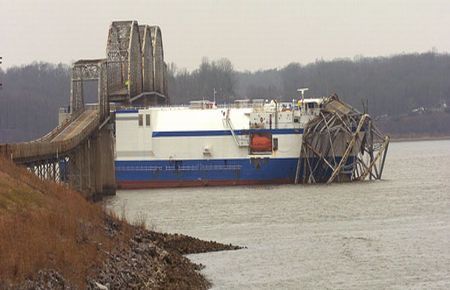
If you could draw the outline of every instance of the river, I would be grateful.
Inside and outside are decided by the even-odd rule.
[[[422,289],[441,288],[450,288],[450,141],[391,142],[382,181],[327,185],[297,185],[236,187],[219,187],[121,191],[107,202],[119,215],[125,213],[132,220],[146,218],[148,226],[159,231],[183,233],[204,239],[244,246],[248,249],[191,255],[187,256],[194,262],[206,265],[202,272],[213,284],[213,289],[313,289],[334,288],[345,289],[418,288]]]

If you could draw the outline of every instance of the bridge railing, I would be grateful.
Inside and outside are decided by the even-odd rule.
[[[20,163],[24,163],[40,159],[56,157],[59,155],[65,154],[75,148],[95,130],[97,130],[99,123],[98,113],[81,131],[80,133],[70,138],[64,140],[52,142],[51,139],[42,140],[40,139],[32,141],[13,144],[0,144],[0,154],[12,159]]]
[[[34,142],[38,141],[40,142],[48,140],[52,140],[55,137],[70,124],[78,115],[76,115],[76,117],[72,116],[71,117],[66,119],[59,125],[49,132],[43,136],[39,138],[28,142]]]

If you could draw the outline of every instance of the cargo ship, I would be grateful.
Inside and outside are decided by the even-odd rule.
[[[289,102],[282,102],[258,100],[238,100],[232,105],[217,106],[213,101],[192,101],[189,106],[167,107],[129,108],[115,111],[116,156],[115,164],[117,187],[126,189],[137,188],[195,186],[274,184],[293,183],[302,170],[301,153],[302,138],[305,126],[312,119],[318,116],[325,98],[313,98]],[[353,161],[349,157],[348,164]]]

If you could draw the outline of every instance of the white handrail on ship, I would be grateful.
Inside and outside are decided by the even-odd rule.
[[[229,117],[229,111],[228,109],[226,116],[225,120],[226,120],[227,125],[228,125],[231,132],[233,138],[235,142],[238,146],[239,147],[245,147],[249,145],[247,144],[241,144],[237,138],[232,125],[231,121]]]

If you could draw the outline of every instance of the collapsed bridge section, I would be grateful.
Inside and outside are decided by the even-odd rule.
[[[377,129],[369,115],[358,111],[342,101],[335,95],[325,100],[317,116],[307,123],[302,140],[300,156],[297,166],[295,183],[325,183],[363,180],[367,177],[371,179],[381,179],[390,138],[384,135]]]

